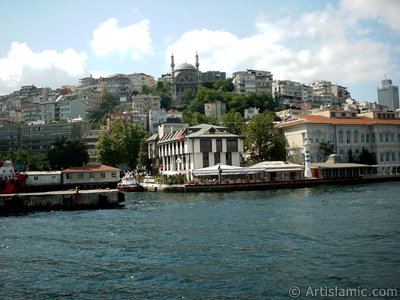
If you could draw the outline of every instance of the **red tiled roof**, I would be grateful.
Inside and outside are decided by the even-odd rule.
[[[64,170],[62,171],[64,172],[68,172],[70,173],[75,172],[90,171],[95,172],[114,171],[120,171],[120,169],[105,165],[100,165],[96,166],[91,166],[75,167],[71,167]]]
[[[304,124],[321,124],[344,125],[372,125],[377,124],[396,125],[400,125],[400,119],[376,119],[365,117],[359,117],[351,119],[349,118],[329,118],[324,116],[316,115],[296,115],[300,118],[297,120],[278,124],[274,127],[278,128],[282,128],[294,126]]]

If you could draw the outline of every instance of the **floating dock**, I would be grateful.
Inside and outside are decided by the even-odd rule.
[[[31,212],[36,211],[67,210],[94,209],[118,208],[125,199],[125,194],[115,189],[97,189],[95,190],[77,190],[57,191],[38,193],[31,193],[9,194],[0,195],[0,215],[7,215]]]

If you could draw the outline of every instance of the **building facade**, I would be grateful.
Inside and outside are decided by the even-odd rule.
[[[271,72],[248,69],[249,70],[234,72],[233,75],[232,82],[234,86],[234,92],[238,94],[259,93],[265,93],[271,95],[273,94],[272,91],[273,76]]]
[[[361,153],[364,148],[375,155],[377,164],[381,165],[400,164],[400,120],[398,112],[380,111],[376,111],[365,114],[359,114],[355,111],[334,110],[330,109],[321,112],[317,114],[305,115],[294,115],[275,126],[281,130],[287,141],[289,157],[292,162],[304,163],[304,145],[309,142],[310,152],[310,162],[317,163],[323,162],[327,159],[327,155],[321,150],[321,143],[328,143],[332,145],[334,153],[338,154],[343,162],[350,161],[349,153],[356,159]]]
[[[381,87],[378,87],[377,92],[378,90],[378,102],[379,104],[387,107],[392,110],[395,110],[399,108],[399,95],[398,86],[393,85],[391,79],[386,79],[381,82]]]
[[[147,140],[148,148],[148,154],[153,163],[153,171],[170,172],[188,172],[191,170],[221,164],[240,166],[242,161],[243,145],[243,140],[240,136],[229,133],[225,127],[203,124],[163,133],[162,135],[155,134]]]

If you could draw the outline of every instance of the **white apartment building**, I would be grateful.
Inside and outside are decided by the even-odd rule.
[[[351,150],[354,156],[358,156],[364,148],[368,149],[370,153],[374,153],[378,164],[383,165],[400,164],[400,120],[398,112],[382,111],[376,111],[365,114],[357,115],[356,111],[335,110],[331,109],[314,114],[308,115],[294,115],[277,125],[275,127],[281,129],[288,143],[288,151],[290,159],[294,162],[300,163],[304,162],[304,146],[307,141],[310,145],[310,159],[312,163],[324,162],[327,158],[320,148],[320,143],[329,143],[333,145],[335,153],[339,155],[342,161],[348,161],[348,151]]]
[[[246,71],[242,71],[234,72],[232,82],[235,88],[234,91],[239,94],[258,93],[266,93],[272,95],[272,90],[273,76],[271,72],[265,71],[253,70],[249,69]]]
[[[302,85],[301,83],[288,80],[277,80],[272,83],[273,90],[273,95],[276,100],[281,104],[293,104],[297,103],[302,102]]]
[[[149,157],[153,162],[153,169],[164,172],[180,172],[184,173],[190,170],[221,164],[240,166],[241,162],[241,156],[243,152],[243,140],[240,136],[229,133],[226,127],[217,126],[205,124],[201,124],[170,132],[166,132],[162,135],[156,134],[151,137],[147,140]]]
[[[136,91],[140,93],[142,92],[143,86],[152,87],[154,87],[156,84],[154,77],[143,73],[135,73],[127,75],[126,75],[130,82],[131,87],[131,91]]]

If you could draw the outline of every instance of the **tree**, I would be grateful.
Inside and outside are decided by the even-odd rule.
[[[87,150],[86,145],[78,139],[72,140],[68,140],[64,137],[57,137],[55,141],[52,145],[51,149],[48,150],[47,155],[49,162],[51,168],[56,170],[63,169],[71,167],[76,167],[81,166],[87,163],[89,159],[89,156]]]
[[[374,165],[377,163],[375,154],[370,152],[369,151],[367,148],[363,147],[360,154],[359,159],[359,163],[361,164]]]
[[[103,91],[101,98],[101,100],[100,107],[104,114],[105,113],[112,111],[115,107],[117,103],[115,97],[110,93],[106,91]]]
[[[322,142],[321,144],[320,142],[319,150],[323,153],[324,157],[328,157],[330,155],[334,153],[334,145],[329,142]]]
[[[349,163],[353,163],[356,162],[357,158],[355,157],[353,152],[351,148],[347,151],[348,157],[348,161]]]
[[[138,164],[138,159],[144,155],[147,156],[147,151],[145,141],[148,136],[147,132],[141,125],[126,122],[121,120],[113,123],[109,133],[105,132],[102,132],[99,137],[99,141],[96,146],[97,158],[102,163],[114,166],[124,164],[134,170]],[[142,153],[146,151],[146,154]]]
[[[20,170],[37,171],[48,170],[47,157],[45,153],[30,153],[24,150],[11,150],[1,157],[1,160],[11,160],[16,167],[20,168]]]
[[[245,121],[241,114],[239,112],[231,111],[221,117],[221,123],[222,125],[227,127],[230,133],[236,134],[238,135],[242,134],[242,133],[244,129]]]
[[[279,131],[275,129],[273,123],[274,115],[270,113],[262,113],[253,117],[245,127],[244,133],[246,137],[245,144],[245,150],[249,153],[251,162],[259,162],[267,160],[286,160],[286,141]]]

